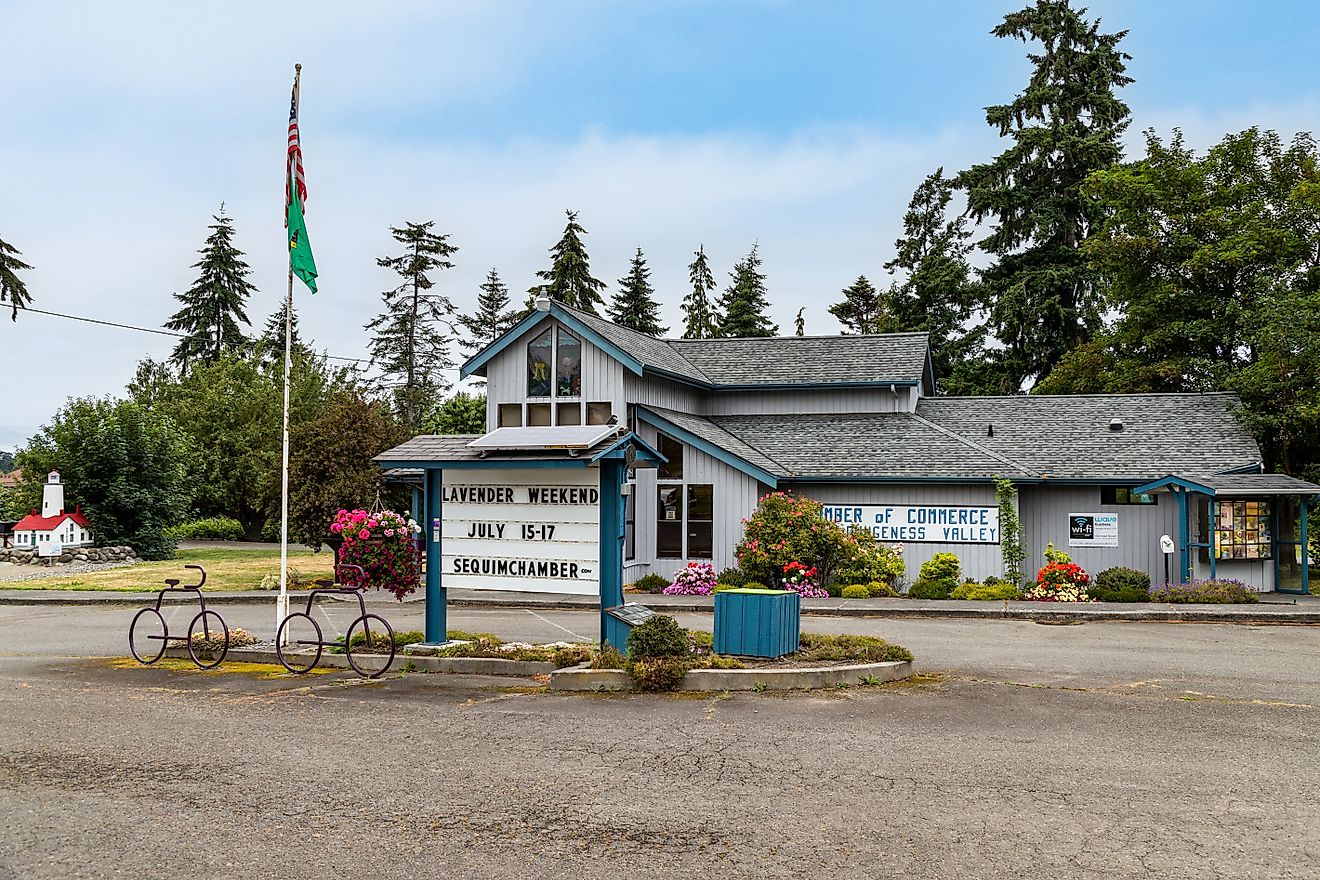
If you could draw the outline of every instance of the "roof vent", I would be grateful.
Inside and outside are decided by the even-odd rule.
[[[993,424],[987,424],[987,437],[994,437],[994,431]]]
[[[550,310],[551,300],[549,296],[544,294],[539,294],[535,300],[535,309],[538,311],[546,312]]]
[[[1118,418],[1113,418],[1109,424],[1109,430],[1116,433],[1124,430],[1125,426],[1123,421]]]

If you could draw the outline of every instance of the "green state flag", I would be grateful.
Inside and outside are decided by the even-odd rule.
[[[318,274],[307,233],[301,205],[301,199],[295,197],[288,200],[287,224],[290,264],[291,271],[304,282],[314,294],[317,290],[316,278]]]

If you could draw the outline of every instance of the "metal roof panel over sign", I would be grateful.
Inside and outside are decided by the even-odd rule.
[[[505,427],[499,428],[467,444],[469,448],[480,450],[576,449],[588,449],[616,432],[619,427],[612,425],[591,425],[587,426],[549,426]]]

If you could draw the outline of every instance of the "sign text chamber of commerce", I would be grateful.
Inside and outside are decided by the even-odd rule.
[[[826,504],[823,509],[824,518],[846,527],[853,526],[869,529],[880,541],[901,542],[967,543],[998,544],[1000,539],[997,507],[986,507],[931,505],[848,505]]]
[[[444,471],[442,482],[442,584],[447,588],[550,592],[595,595],[599,592],[599,470],[587,468],[580,470],[502,469],[483,471]]]

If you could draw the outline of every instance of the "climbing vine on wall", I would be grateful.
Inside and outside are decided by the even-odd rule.
[[[1016,585],[1022,583],[1022,563],[1026,557],[1017,509],[1017,489],[1011,480],[995,477],[996,494],[999,510],[1000,545],[1005,579]]]

